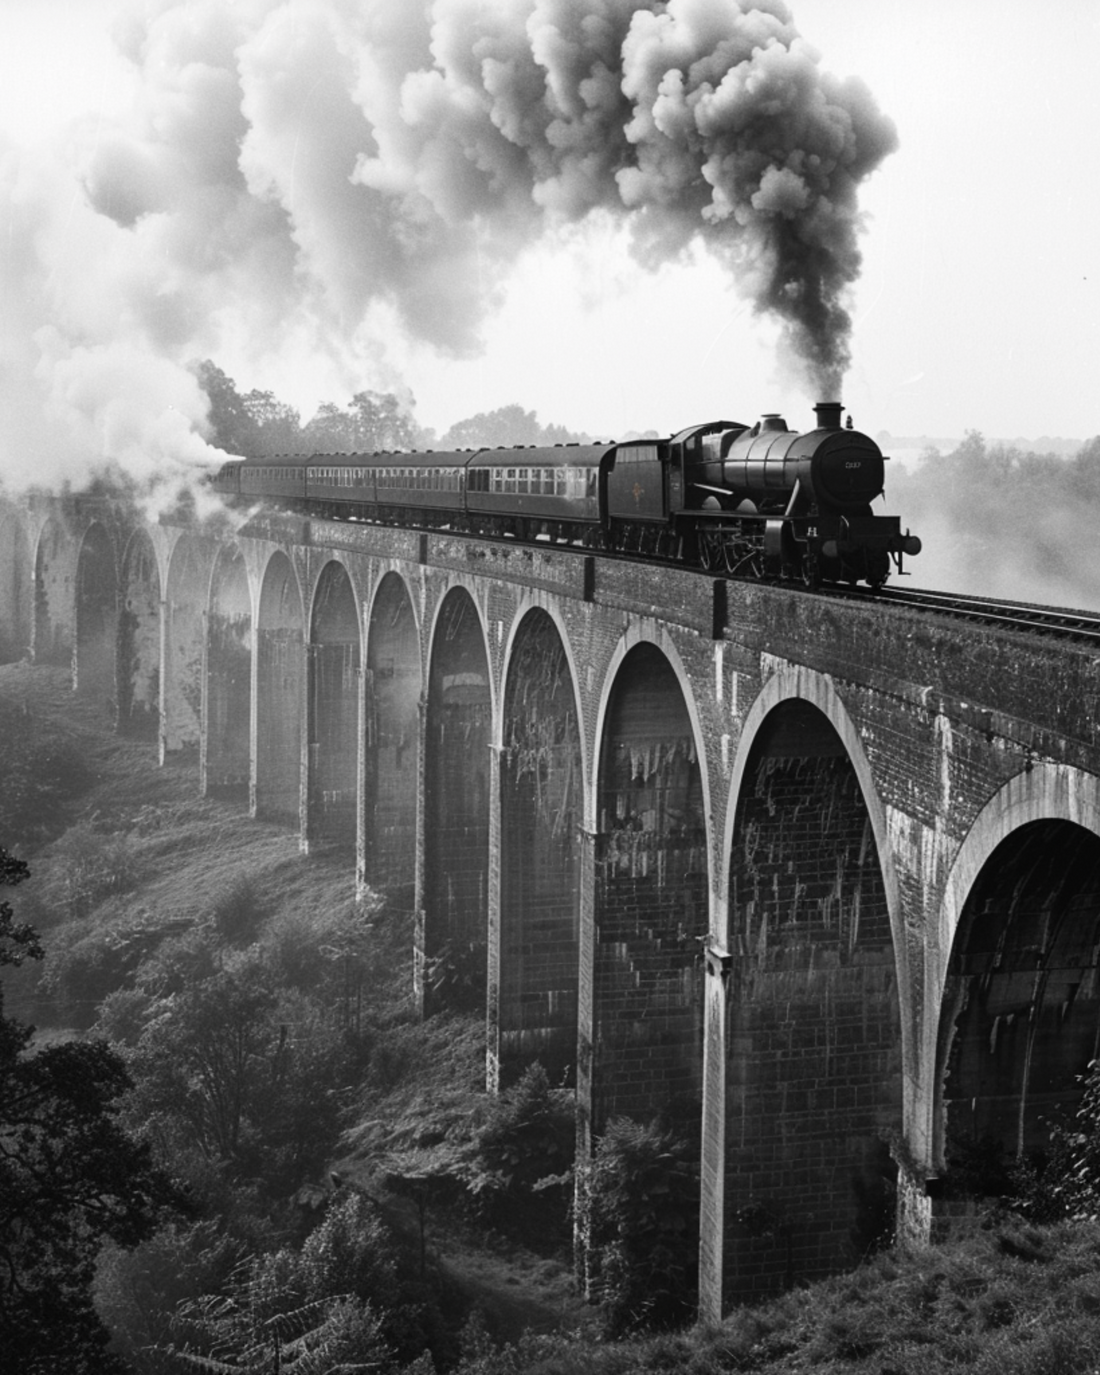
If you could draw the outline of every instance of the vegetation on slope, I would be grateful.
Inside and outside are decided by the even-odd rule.
[[[194,771],[153,767],[148,748],[113,737],[56,669],[0,668],[0,708],[20,721],[12,790],[38,800],[20,840],[34,877],[13,891],[14,921],[34,923],[48,952],[41,991],[19,969],[4,985],[62,1037],[106,1038],[134,1081],[121,1119],[186,1189],[187,1205],[150,1236],[124,1235],[100,1250],[94,1298],[125,1368],[140,1375],[196,1369],[249,1370],[296,1370],[456,1371],[456,1375],[599,1375],[630,1371],[891,1372],[1084,1372],[1100,1368],[1100,1228],[1100,1197],[1080,1181],[1099,1177],[1100,1087],[1085,1093],[1082,1118],[1055,1135],[1051,1175],[1015,1179],[1017,1213],[982,1212],[942,1246],[915,1255],[881,1254],[854,1273],[735,1314],[715,1331],[686,1328],[641,1340],[631,1330],[690,1318],[694,1234],[691,1147],[653,1126],[615,1124],[586,1175],[583,1222],[591,1241],[587,1279],[602,1303],[594,1323],[568,1293],[572,1128],[570,1098],[536,1067],[499,1100],[483,1094],[483,1027],[478,1019],[416,1020],[411,1003],[410,914],[356,901],[347,855],[301,856],[295,836],[196,794]],[[36,753],[69,761],[59,772],[35,766]]]

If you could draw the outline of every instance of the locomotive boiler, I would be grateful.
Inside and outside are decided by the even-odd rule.
[[[901,529],[899,517],[872,514],[871,503],[883,493],[884,455],[871,437],[841,425],[841,405],[823,402],[816,407],[816,427],[793,432],[778,415],[768,414],[751,426],[723,420],[690,427],[667,439],[642,439],[615,443],[395,453],[286,455],[229,461],[213,481],[216,489],[237,502],[271,504],[327,518],[446,529],[490,537],[555,543],[686,563],[732,577],[881,584],[905,556],[920,552],[920,540]]]

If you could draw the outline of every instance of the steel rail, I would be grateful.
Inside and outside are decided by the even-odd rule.
[[[841,587],[821,590],[831,597],[932,612],[987,625],[1021,631],[1034,631],[1090,643],[1100,643],[1100,614],[1078,609],[1053,607],[1029,603],[912,588],[889,586],[874,591]]]

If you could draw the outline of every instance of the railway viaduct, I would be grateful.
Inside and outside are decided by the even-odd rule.
[[[1071,1101],[1100,1034],[1100,656],[1095,648],[1035,632],[990,629],[936,615],[536,547],[272,515],[219,535],[130,521],[108,503],[75,498],[0,509],[0,653],[72,665],[74,688],[108,701],[120,729],[146,736],[162,758],[195,755],[202,788],[298,830],[303,850],[343,845],[362,885],[406,899],[422,1008],[485,1009],[489,1084],[508,1083],[535,1057],[576,1086],[583,1149],[613,1116],[671,1120],[700,1144],[700,1313],[714,1319],[729,1302],[854,1263],[890,1215],[917,1242],[931,1233],[951,1142],[991,1138],[1011,1154],[1043,1147],[1045,1117]]]

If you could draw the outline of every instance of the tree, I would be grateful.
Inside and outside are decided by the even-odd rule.
[[[356,448],[361,452],[409,450],[417,441],[416,427],[410,410],[404,409],[394,394],[360,391],[353,396],[350,407],[355,422]]]
[[[320,1170],[335,1143],[341,1123],[337,1090],[345,1070],[345,1044],[339,1031],[307,996],[279,988],[255,950],[226,957],[218,969],[162,996],[149,996],[137,1015],[143,1026],[130,1057],[139,1084],[131,1105],[133,1117],[174,1144],[226,1169],[233,1178],[260,1182],[276,1197],[290,1196],[306,1177]]]
[[[210,434],[209,443],[229,454],[249,456],[254,453],[257,440],[256,424],[234,382],[209,359],[193,363],[192,370],[210,403],[209,418]]]
[[[91,1290],[95,1258],[105,1239],[129,1247],[151,1235],[162,1210],[181,1201],[167,1176],[153,1165],[148,1147],[137,1142],[118,1123],[119,1101],[132,1086],[123,1061],[102,1042],[70,1042],[35,1051],[31,1045],[33,1028],[4,1016],[0,1000],[0,1351],[18,1354],[21,1371],[113,1372],[120,1367],[106,1351],[108,1336],[93,1308]],[[15,922],[10,903],[0,901],[0,965],[16,965],[43,954],[32,927]],[[0,883],[12,887],[28,878],[27,866],[0,848]]]
[[[326,402],[319,407],[317,412],[303,429],[303,445],[306,451],[312,453],[336,453],[351,452],[355,449],[352,418],[334,403]]]
[[[278,400],[272,392],[253,389],[242,398],[244,408],[253,426],[254,440],[254,453],[264,455],[296,452],[300,449],[302,434],[299,412],[287,403]]]
[[[298,410],[276,398],[272,392],[254,389],[241,396],[234,381],[209,359],[192,364],[192,369],[209,402],[210,443],[228,453],[250,457],[297,451],[301,447],[302,433]]]
[[[34,928],[28,924],[15,922],[13,909],[8,901],[0,899],[0,966],[18,967],[27,959],[42,959],[43,951]],[[6,850],[0,848],[0,887],[15,887],[29,878],[29,868],[25,862],[8,854]],[[0,983],[0,1014],[3,1008],[3,987]]]
[[[410,407],[404,407],[395,394],[361,390],[353,396],[347,408],[343,410],[331,402],[322,404],[313,418],[305,427],[302,436],[304,445],[310,452],[367,453],[387,451],[406,451],[415,447],[422,437]]]
[[[454,424],[440,442],[442,448],[490,447],[540,444],[543,440],[543,432],[534,411],[526,411],[516,403],[485,413],[480,413]]]
[[[526,411],[519,405],[514,403],[487,413],[481,413],[456,423],[444,435],[440,441],[440,448],[495,447],[501,446],[538,445],[546,446],[576,442],[587,442],[587,437],[556,424],[541,425],[534,411]]]

